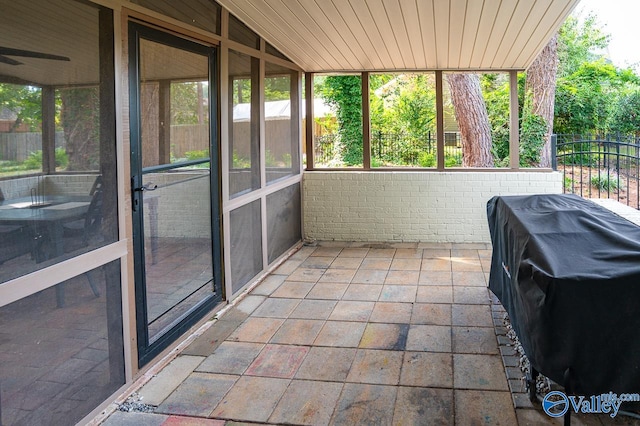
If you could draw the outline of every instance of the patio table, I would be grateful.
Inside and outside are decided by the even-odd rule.
[[[64,224],[83,219],[89,208],[91,196],[47,196],[37,200],[27,197],[8,200],[0,202],[0,225],[13,226],[24,226],[28,228],[33,239],[32,244],[32,251],[37,263],[48,260],[50,256],[56,257],[64,255]],[[56,288],[56,299],[59,307],[64,306],[64,289],[59,284]],[[45,238],[52,243],[52,254],[43,250],[43,242],[37,241]],[[92,289],[96,294],[95,284],[90,282]]]

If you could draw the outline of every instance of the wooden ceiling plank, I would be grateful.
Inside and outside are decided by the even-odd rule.
[[[547,10],[553,1],[554,0],[538,0],[521,23],[520,30],[510,43],[506,43],[502,46],[507,52],[502,62],[508,67],[512,68],[513,67],[518,56],[520,56],[530,40],[530,34],[538,28]],[[507,50],[507,44],[510,44],[509,48]]]
[[[374,27],[370,30],[379,32],[381,38],[392,60],[392,67],[396,69],[405,69],[406,67],[404,60],[400,51],[401,49],[396,39],[387,14],[383,4],[382,0],[366,0],[365,3],[373,19]]]
[[[496,51],[496,53],[491,63],[494,66],[504,68],[506,57],[513,48],[518,49],[524,48],[523,45],[516,46],[514,42],[518,37],[522,30],[535,5],[534,3],[520,0],[517,3],[508,25],[502,34],[502,37]]]
[[[531,41],[533,47],[530,50],[531,53],[527,56],[523,51],[516,61],[525,69],[533,62],[539,53],[544,47],[552,36],[558,29],[577,4],[579,0],[572,0],[564,5],[559,2],[552,2],[547,12],[541,20],[538,28]]]
[[[450,23],[450,3],[448,2],[434,1],[434,10],[435,30],[437,53],[437,61],[436,66],[440,69],[444,69],[448,68],[449,60],[449,45]]]
[[[377,27],[373,16],[367,4],[367,0],[348,0],[361,25],[375,48],[376,52],[385,65],[382,69],[394,68],[394,60],[380,32]]]
[[[451,68],[460,68],[462,40],[466,30],[464,26],[466,21],[467,7],[468,0],[451,0],[450,4],[449,41],[449,50],[448,54],[449,60],[449,64]]]
[[[355,57],[364,69],[371,69],[380,67],[383,63],[374,48],[360,22],[354,12],[349,2],[343,0],[339,0],[339,9],[334,0],[328,1],[322,0],[323,9],[328,18],[333,22],[336,28],[341,28],[340,34],[347,45],[349,46]]]
[[[348,34],[350,34],[350,29],[339,19],[332,19],[328,16],[326,8],[327,2],[323,2],[319,3],[315,0],[298,0],[299,5],[307,14],[307,18],[317,24],[324,35],[347,62],[350,69],[359,69],[361,66],[352,47],[344,38]]]
[[[324,52],[318,51],[316,47],[322,44],[308,35],[306,30],[302,30],[298,20],[292,17],[287,20],[271,6],[263,2],[250,2],[241,9],[236,7],[233,3],[227,5],[227,0],[223,0],[219,2],[232,13],[265,38],[275,47],[304,69],[315,68],[329,68],[338,64],[337,60]],[[314,56],[312,52],[318,53]]]
[[[480,22],[481,17],[484,6],[484,0],[468,0],[467,5],[467,10],[464,23],[464,31],[460,48],[460,57],[459,62],[460,68],[464,68],[469,69],[471,66],[472,57],[475,49]]]
[[[481,68],[482,62],[482,58],[484,55],[493,27],[499,7],[499,2],[497,1],[489,0],[484,3],[476,37],[475,45],[471,57],[470,68],[474,68],[478,69]]]
[[[405,68],[415,68],[416,64],[413,51],[411,47],[411,36],[409,33],[407,26],[407,20],[408,16],[405,15],[400,0],[384,0],[383,4],[392,33],[397,44]]]
[[[512,20],[518,1],[519,0],[501,0],[500,7],[497,12],[490,36],[487,42],[487,46],[481,62],[483,68],[490,68],[496,55],[504,34]]]
[[[331,4],[335,10],[340,16],[344,23],[349,26],[352,35],[355,43],[357,43],[363,56],[360,59],[363,64],[368,65],[365,69],[378,69],[383,68],[385,62],[382,58],[379,51],[375,46],[365,29],[360,18],[356,13],[350,1],[342,0],[331,0]],[[339,13],[336,3],[340,5]]]
[[[298,46],[300,51],[306,50],[307,51],[316,52],[325,57],[326,61],[331,64],[337,64],[336,67],[340,67],[344,63],[346,59],[339,50],[337,50],[324,31],[310,16],[303,6],[296,0],[263,0],[268,4],[272,5],[274,11],[276,11],[280,16],[281,21],[286,22],[293,21],[296,25],[296,30],[303,34],[303,43]]]
[[[422,43],[424,51],[425,63],[425,68],[429,69],[433,69],[437,68],[437,51],[435,27],[435,20],[433,6],[433,0],[424,1],[420,0],[417,0],[418,19],[421,27],[422,37]]]
[[[413,59],[415,68],[426,68],[426,60],[424,51],[422,31],[418,15],[418,10],[416,0],[402,0],[401,5],[405,25],[408,36]]]

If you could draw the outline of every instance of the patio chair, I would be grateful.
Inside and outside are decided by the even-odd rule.
[[[102,223],[103,213],[103,187],[102,176],[98,175],[90,191],[91,201],[84,218],[63,225],[65,242],[65,251],[72,251],[88,246],[92,238],[100,238],[100,228]],[[92,270],[85,274],[94,295],[99,298],[100,294],[92,274]],[[62,307],[64,303],[64,293],[62,289],[58,295],[58,306]]]
[[[7,261],[23,255],[32,252],[33,235],[27,227],[20,225],[0,224],[0,265]],[[0,202],[5,201],[4,195],[0,187]]]
[[[88,209],[85,215],[82,219],[67,223],[63,225],[64,235],[65,241],[72,240],[68,247],[65,243],[65,251],[69,251],[88,246],[91,238],[99,236],[102,222],[103,213],[102,209],[103,201],[102,178],[98,176],[90,192],[92,198]],[[75,241],[80,241],[80,248],[78,245]]]

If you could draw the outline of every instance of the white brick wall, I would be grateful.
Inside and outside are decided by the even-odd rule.
[[[304,238],[320,240],[355,241],[490,242],[486,214],[486,202],[495,195],[508,195],[562,192],[562,177],[560,173],[546,171],[534,172],[418,172],[414,171],[364,172],[314,171],[303,174],[303,204]]]

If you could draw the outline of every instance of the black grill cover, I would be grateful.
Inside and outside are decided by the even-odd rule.
[[[493,248],[489,287],[502,303],[509,315],[511,323],[533,367],[562,386],[565,369],[571,367],[575,394],[594,395],[611,391],[618,393],[640,393],[640,227],[596,204],[575,195],[494,196],[487,204],[487,213]]]

